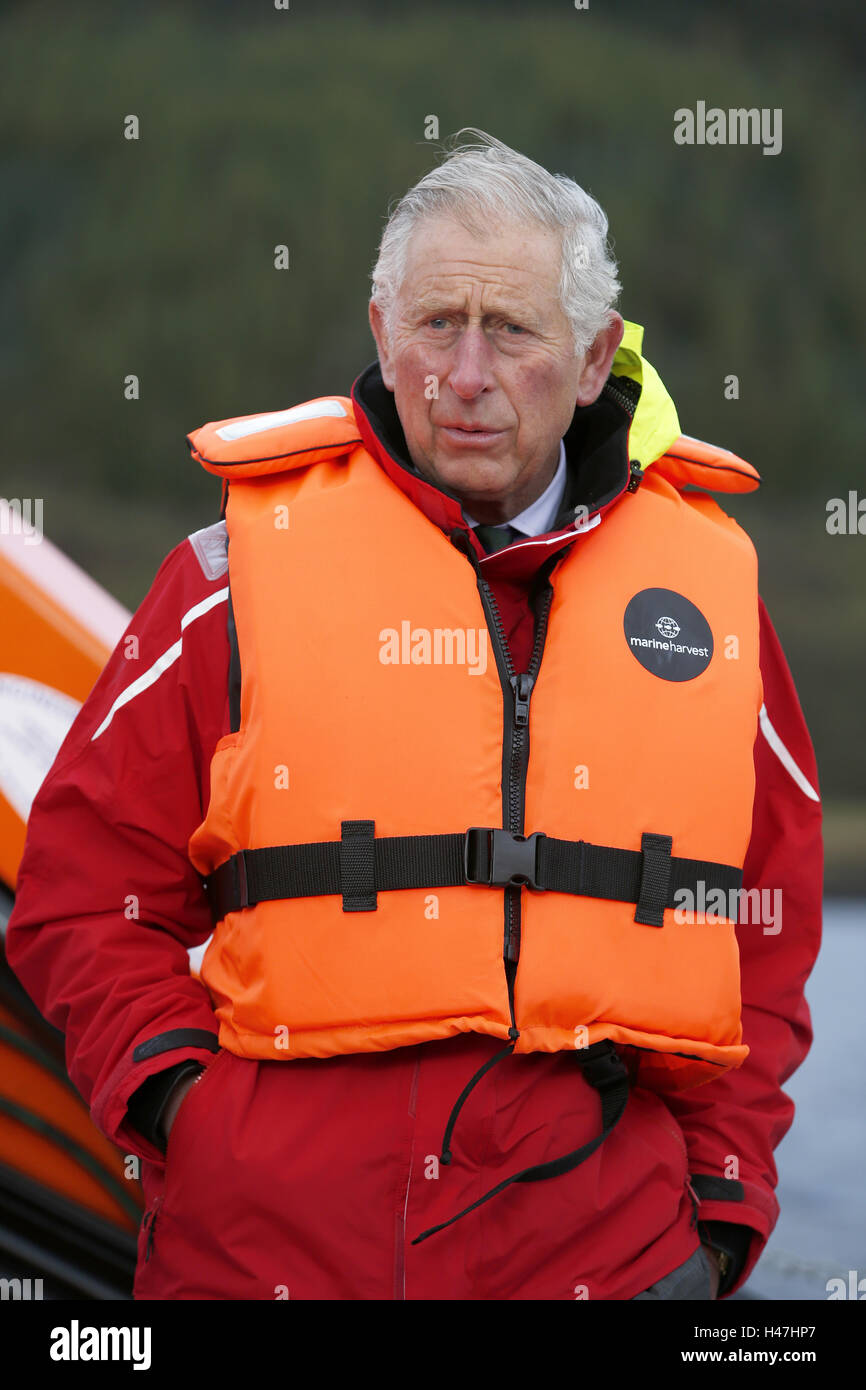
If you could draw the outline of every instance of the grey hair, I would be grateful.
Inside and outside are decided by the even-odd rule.
[[[463,127],[452,139],[456,140],[465,132],[477,137],[476,141],[454,145],[441,163],[421,178],[389,213],[372,273],[372,298],[380,309],[389,337],[393,329],[396,301],[404,277],[411,234],[422,218],[441,215],[454,216],[473,236],[484,237],[492,222],[537,223],[560,233],[562,252],[559,292],[562,307],[572,326],[575,356],[584,353],[607,323],[621,287],[617,278],[617,266],[607,240],[608,218],[599,204],[567,175],[549,173],[544,167],[475,127]]]

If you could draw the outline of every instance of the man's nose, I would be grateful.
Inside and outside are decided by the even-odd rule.
[[[487,387],[493,384],[492,365],[493,349],[480,325],[468,325],[461,331],[454,353],[453,361],[448,376],[448,383],[458,396],[468,400],[479,394]]]

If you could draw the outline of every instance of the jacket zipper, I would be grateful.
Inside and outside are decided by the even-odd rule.
[[[690,1229],[696,1229],[698,1225],[699,1211],[701,1201],[693,1185],[690,1174],[687,1176],[686,1187],[690,1197],[692,1204],[693,1211],[690,1220]]]
[[[161,1201],[161,1197],[157,1197],[149,1213],[146,1214],[145,1221],[147,1224],[147,1235],[144,1258],[145,1262],[149,1261],[152,1252],[155,1226],[158,1212]]]
[[[511,719],[505,721],[503,756],[503,810],[506,829],[515,834],[522,834],[524,829],[525,787],[529,755],[529,707],[542,656],[554,587],[547,580],[539,612],[528,673],[516,674],[496,599],[476,566],[476,576],[488,627],[492,636],[496,661],[504,696],[510,695]],[[514,885],[505,888],[503,957],[506,976],[511,1024],[509,1035],[513,1041],[519,1036],[514,1009],[514,985],[520,949],[521,909],[521,887]]]
[[[407,1177],[401,1210],[397,1213],[396,1232],[395,1284],[394,1299],[402,1302],[406,1298],[405,1281],[405,1258],[406,1224],[410,1189],[415,1158],[415,1146],[416,1140],[415,1127],[418,1085],[420,1066],[420,1059],[416,1058],[410,1088],[408,1114],[413,1122],[413,1126]]]

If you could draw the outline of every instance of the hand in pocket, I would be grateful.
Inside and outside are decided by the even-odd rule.
[[[202,1078],[207,1070],[203,1068],[196,1076],[185,1076],[171,1093],[162,1116],[161,1126],[166,1143],[178,1111],[189,1092]]]

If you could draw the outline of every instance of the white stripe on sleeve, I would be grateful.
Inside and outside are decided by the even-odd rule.
[[[779,736],[771,722],[765,706],[762,704],[759,714],[760,727],[770,747],[796,783],[809,798],[815,801],[820,801],[820,797],[808,780]]]
[[[114,701],[105,718],[91,737],[91,741],[97,739],[109,726],[117,710],[154,684],[165,671],[171,667],[181,654],[183,641],[182,637],[165,651],[148,669],[121,692]],[[180,625],[182,633],[194,621],[208,612],[219,603],[227,601],[229,590],[227,585],[195,605],[182,616]]]

